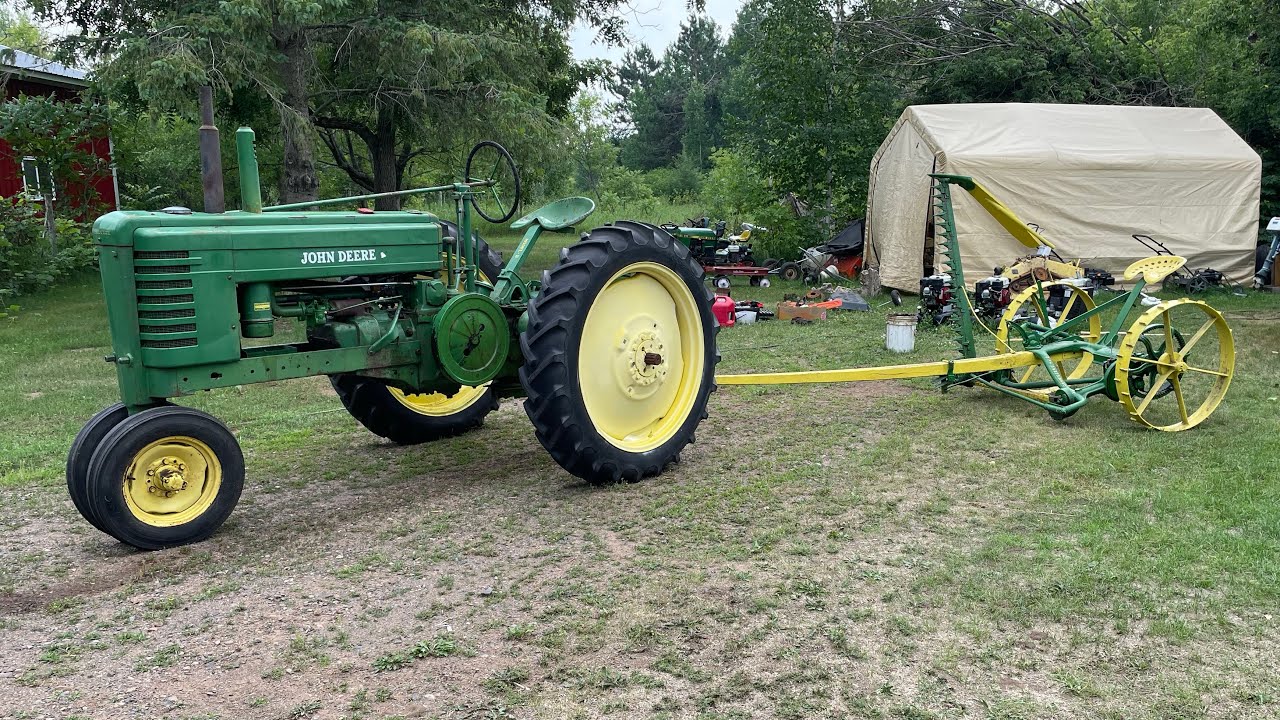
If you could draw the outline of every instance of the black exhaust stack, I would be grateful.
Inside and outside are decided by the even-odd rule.
[[[214,123],[213,95],[211,86],[202,86],[199,90],[201,125],[199,129],[199,138],[204,207],[206,213],[225,213],[225,202],[223,178],[218,130]]]

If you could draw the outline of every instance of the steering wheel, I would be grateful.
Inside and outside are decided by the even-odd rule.
[[[464,169],[464,182],[472,185],[476,192],[470,198],[471,205],[479,215],[490,223],[499,224],[510,220],[517,212],[521,199],[521,186],[520,177],[513,158],[509,151],[494,141],[485,140],[476,144],[469,153]]]

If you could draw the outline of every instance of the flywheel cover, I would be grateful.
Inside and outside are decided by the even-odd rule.
[[[510,338],[508,323],[499,305],[486,295],[475,293],[464,293],[453,297],[444,304],[434,323],[435,345],[440,366],[450,378],[465,386],[477,386],[495,379],[508,357]]]

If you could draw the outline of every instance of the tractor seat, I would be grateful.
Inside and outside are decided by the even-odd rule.
[[[1159,255],[1138,260],[1131,264],[1125,271],[1123,276],[1126,281],[1131,281],[1141,275],[1148,284],[1158,282],[1185,265],[1186,259],[1180,256],[1172,255]]]
[[[545,205],[513,222],[510,227],[519,230],[535,223],[541,226],[544,230],[553,231],[559,231],[567,229],[581,222],[595,210],[595,204],[591,199],[584,197],[570,197],[554,201]]]

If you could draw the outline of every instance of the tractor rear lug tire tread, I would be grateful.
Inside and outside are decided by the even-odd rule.
[[[392,395],[388,385],[378,379],[349,374],[331,376],[330,380],[342,403],[355,420],[372,433],[399,445],[416,445],[456,436],[481,427],[486,416],[498,408],[498,398],[491,388],[473,404],[449,416],[429,416],[415,412]]]
[[[714,338],[719,329],[710,310],[711,293],[704,284],[705,271],[685,246],[656,225],[629,221],[617,221],[594,230],[585,238],[561,251],[559,264],[542,274],[541,291],[529,304],[527,329],[519,336],[525,362],[519,373],[526,395],[524,406],[540,443],[564,470],[595,485],[637,481],[660,474],[679,459],[681,451],[694,440],[694,430],[707,415],[707,399],[716,389],[713,372],[720,359]],[[646,452],[631,452],[614,446],[597,431],[584,405],[578,383],[578,348],[590,306],[614,274],[631,264],[647,261],[665,264],[680,274],[692,293],[701,293],[700,313],[707,356],[702,387],[683,425],[663,444]]]

